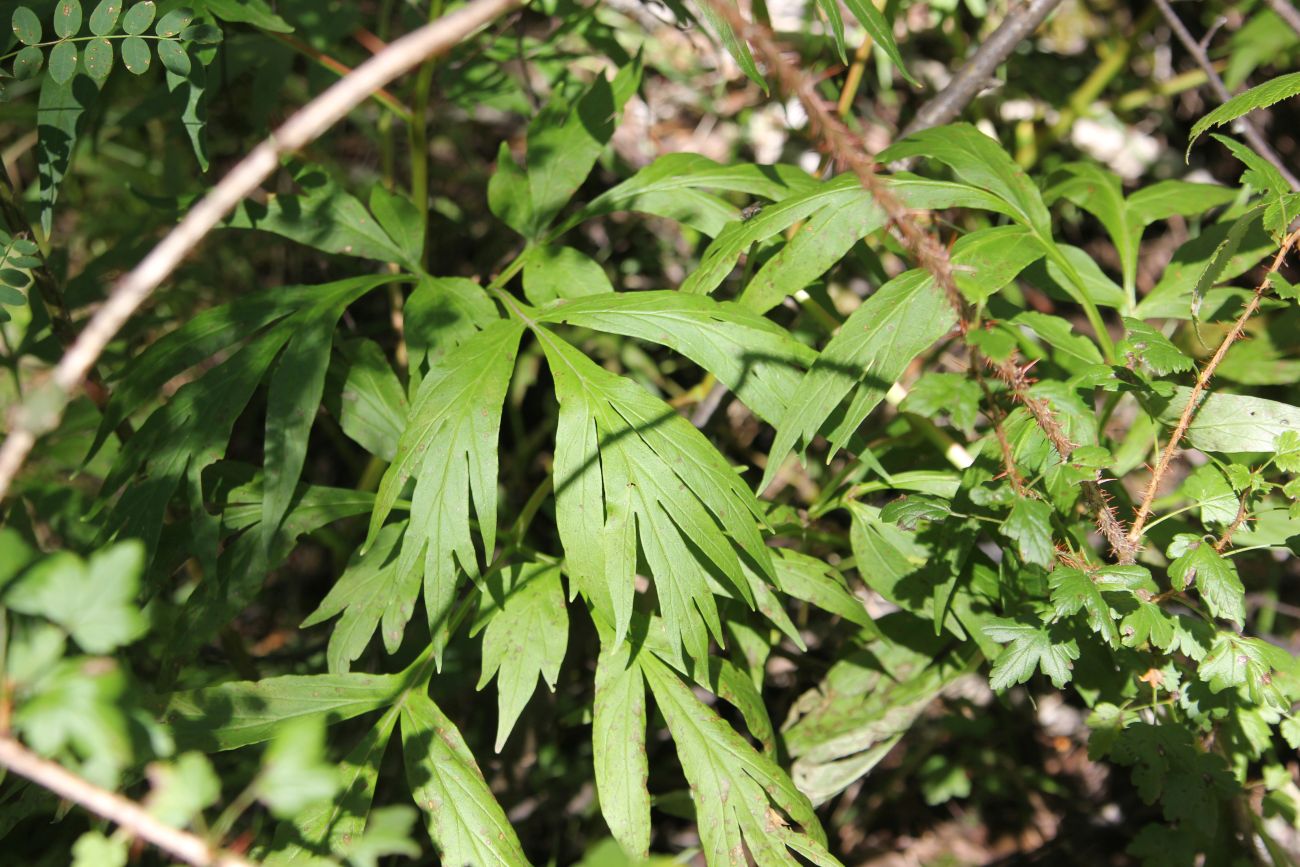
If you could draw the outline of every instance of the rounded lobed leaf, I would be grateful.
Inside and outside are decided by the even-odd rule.
[[[159,59],[166,69],[180,76],[187,76],[191,69],[191,61],[187,53],[177,42],[164,40],[158,43],[157,48]]]
[[[154,20],[156,12],[156,4],[151,0],[144,0],[144,2],[137,3],[127,10],[122,20],[123,30],[129,35],[139,35],[145,32]]]
[[[13,62],[13,76],[20,80],[33,78],[39,73],[44,61],[44,53],[42,49],[36,46],[27,46],[18,52]]]
[[[129,36],[122,42],[121,51],[123,64],[132,73],[138,75],[144,74],[151,66],[152,55],[146,41],[138,36]]]
[[[104,81],[111,72],[113,61],[113,46],[106,38],[99,38],[89,41],[84,50],[84,62],[87,73],[97,81]]]
[[[80,31],[83,20],[83,11],[79,0],[60,0],[56,8],[54,18],[54,29],[57,36],[64,39],[75,36]]]
[[[166,14],[160,19],[155,27],[155,33],[161,37],[175,37],[190,23],[193,17],[193,11],[186,7],[181,7]]]
[[[18,40],[25,45],[34,45],[42,40],[42,25],[37,15],[28,7],[18,7],[12,15],[12,29]]]
[[[76,72],[78,56],[78,52],[75,44],[68,42],[60,42],[52,48],[48,63],[49,74],[56,83],[63,84],[70,80]]]
[[[92,13],[89,22],[90,29],[93,34],[99,36],[106,36],[112,33],[116,27],[122,8],[122,0],[101,0]]]

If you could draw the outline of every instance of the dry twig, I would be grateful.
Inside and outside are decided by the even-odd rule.
[[[11,737],[0,737],[0,766],[13,772],[113,823],[177,859],[197,867],[253,867],[253,863],[241,857],[215,849],[196,835],[167,825],[134,802],[112,792],[99,788],[56,763],[40,757]]]
[[[39,437],[56,426],[71,395],[80,388],[101,353],[139,307],[218,223],[278,168],[281,156],[311,143],[371,95],[428,58],[447,52],[461,41],[502,14],[521,5],[522,0],[475,0],[471,3],[395,41],[305,105],[241,160],[136,267],[119,279],[103,305],[55,367],[46,386],[22,404],[10,419],[9,434],[0,448],[0,502]]]

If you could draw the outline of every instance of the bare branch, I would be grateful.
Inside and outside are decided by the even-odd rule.
[[[1208,55],[1205,47],[1193,37],[1171,6],[1168,0],[1154,0],[1157,6],[1178,39],[1200,68],[1205,72],[1208,83],[1220,102],[1227,102],[1232,96]],[[1250,118],[1242,117],[1238,121],[1243,136],[1252,149],[1271,163],[1280,173],[1293,190],[1300,191],[1300,181],[1290,171]],[[1282,5],[1287,5],[1285,0],[1281,0]],[[1291,9],[1293,16],[1296,10]]]
[[[356,106],[425,59],[447,52],[462,40],[502,14],[521,5],[522,0],[477,0],[395,41],[301,108],[235,166],[136,267],[117,281],[108,298],[52,372],[48,384],[18,408],[11,419],[9,435],[0,448],[0,502],[38,438],[57,424],[69,398],[82,384],[100,354],[138,308],[220,221],[277,169],[282,155],[306,146],[347,115]]]
[[[253,867],[253,863],[241,857],[215,849],[196,835],[165,824],[134,802],[119,795],[95,786],[56,763],[40,757],[11,737],[0,737],[0,766],[13,772],[113,823],[177,859],[197,867]]]
[[[1158,461],[1128,534],[1128,539],[1134,543],[1138,541],[1162,481],[1179,449],[1181,441],[1195,415],[1208,382],[1232,345],[1242,336],[1247,322],[1258,308],[1262,297],[1269,286],[1269,276],[1278,271],[1288,254],[1300,239],[1300,229],[1287,236],[1273,260],[1264,278],[1257,287],[1241,313],[1211,358],[1202,369],[1192,389],[1185,407]]]
[[[1006,60],[1020,42],[1035,30],[1063,0],[1028,0],[1010,10],[994,32],[987,38],[941,91],[923,105],[900,135],[905,136],[952,121],[988,83],[997,67]]]

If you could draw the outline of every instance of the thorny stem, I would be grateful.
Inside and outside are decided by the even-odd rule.
[[[992,426],[1002,454],[1005,474],[1017,494],[1023,495],[1025,488],[1024,481],[1015,465],[1014,454],[1003,425],[1004,417],[1000,407],[998,407],[988,386],[982,371],[978,350],[972,345],[968,346],[969,366],[981,391],[986,407],[986,413]]]
[[[1246,323],[1257,310],[1263,295],[1269,286],[1269,277],[1279,269],[1292,248],[1300,238],[1300,229],[1286,237],[1274,258],[1264,278],[1257,287],[1243,310],[1211,358],[1202,369],[1192,389],[1185,407],[1158,461],[1128,534],[1128,540],[1135,545],[1140,538],[1161,483],[1178,451],[1182,440],[1195,415],[1208,382],[1232,345],[1243,335]]]
[[[1248,515],[1248,503],[1250,491],[1241,494],[1238,510],[1234,519],[1216,542],[1214,546],[1216,552],[1222,553],[1230,544],[1233,536],[1246,520]]]
[[[713,9],[749,42],[785,95],[799,100],[809,118],[809,132],[821,149],[854,172],[863,187],[883,211],[918,265],[929,273],[956,313],[960,330],[965,335],[973,318],[968,304],[955,283],[954,274],[947,250],[934,235],[924,229],[877,173],[877,164],[868,154],[860,138],[853,133],[830,111],[817,94],[812,79],[796,64],[786,62],[770,31],[746,20],[734,6],[722,0],[706,0]],[[1106,495],[1095,480],[1083,483],[1084,501],[1094,512],[1098,527],[1120,562],[1131,562],[1136,546],[1126,541],[1121,524],[1106,501]],[[1065,460],[1074,447],[1066,438],[1046,402],[1028,396],[1023,388],[1023,373],[1008,361],[994,366],[999,375],[1022,383],[1018,395]]]

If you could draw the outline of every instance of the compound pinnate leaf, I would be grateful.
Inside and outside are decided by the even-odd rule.
[[[139,36],[129,36],[121,43],[121,51],[123,64],[132,74],[141,75],[147,72],[151,65],[152,55],[147,42]]]
[[[539,675],[553,692],[568,642],[569,624],[559,567],[547,564],[527,563],[515,565],[488,578],[484,589],[485,605],[492,609],[483,637],[482,672],[477,688],[481,690],[496,675],[498,698],[498,722],[495,749],[500,752],[516,721],[534,692]],[[499,604],[491,604],[498,595],[502,598]]]
[[[79,0],[59,0],[54,13],[54,29],[57,36],[63,39],[75,36],[80,31],[83,20],[83,10]]]
[[[102,81],[108,77],[112,70],[114,55],[112,44],[106,39],[100,38],[89,41],[84,48],[83,60],[86,71],[92,78],[98,81]]]
[[[116,26],[122,10],[122,0],[101,0],[91,14],[89,22],[91,33],[97,36],[105,36],[113,32]]]
[[[595,777],[601,812],[614,837],[627,853],[635,857],[644,857],[648,851],[651,835],[650,796],[647,788],[648,764],[645,745],[647,716],[644,678],[640,666],[632,660],[632,647],[627,641],[611,646],[602,645],[596,669],[592,727],[592,743]]]
[[[123,31],[130,35],[139,35],[144,33],[153,22],[156,12],[156,6],[153,0],[142,0],[142,2],[134,3],[126,12],[122,20]]]
[[[458,729],[425,694],[417,693],[407,696],[401,711],[401,732],[406,776],[416,805],[426,816],[429,833],[443,863],[459,865],[500,865],[504,867],[527,867],[528,863],[515,832],[492,793]]]
[[[620,641],[631,618],[638,538],[655,582],[661,612],[670,635],[698,660],[706,659],[710,634],[722,643],[719,617],[708,574],[715,569],[749,605],[755,602],[739,558],[741,552],[770,580],[773,561],[758,529],[763,510],[741,478],[694,426],[633,382],[604,370],[564,341],[545,331],[538,331],[561,400],[555,463],[557,522],[573,582],[613,624]]]
[[[42,27],[40,19],[32,9],[24,6],[19,6],[13,11],[11,28],[19,42],[25,45],[33,46],[42,41]]]
[[[478,556],[470,534],[469,507],[471,494],[486,557],[491,558],[495,547],[497,495],[497,441],[502,407],[523,327],[513,320],[498,320],[447,354],[425,377],[416,396],[395,459],[382,479],[370,525],[368,541],[372,543],[410,477],[416,479],[411,508],[412,519],[402,545],[398,570],[403,576],[413,572],[424,576],[424,601],[436,647],[440,653],[448,634],[447,616],[454,600],[460,572],[478,578]]]

